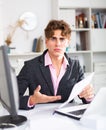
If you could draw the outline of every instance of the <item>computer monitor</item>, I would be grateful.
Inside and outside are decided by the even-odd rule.
[[[7,46],[3,45],[1,46],[0,47],[0,101],[5,109],[9,112],[9,114],[2,116],[0,116],[0,128],[5,128],[6,126],[6,128],[20,125],[24,123],[24,122],[28,120],[27,119],[25,116],[19,115],[17,113],[19,106],[19,99],[18,86],[16,77],[14,69],[12,68],[9,62],[9,59],[7,53]]]

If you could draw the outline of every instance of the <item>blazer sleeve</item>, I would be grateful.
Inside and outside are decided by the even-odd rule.
[[[24,94],[27,89],[28,88],[30,79],[32,74],[31,73],[30,69],[32,69],[26,64],[28,63],[25,63],[18,76],[17,77],[18,84],[19,90],[19,109],[23,109],[26,110],[34,108],[32,107],[28,107],[28,103],[29,95],[24,95]]]

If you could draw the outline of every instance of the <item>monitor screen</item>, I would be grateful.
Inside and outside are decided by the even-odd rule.
[[[12,71],[13,71],[10,65],[7,57],[5,53],[6,49],[5,51],[6,48],[2,47],[0,49],[0,67],[1,65],[0,70],[0,98],[3,105],[8,111],[10,114],[15,115],[17,114],[18,104],[19,104],[18,101],[18,97],[17,93],[15,94],[13,93],[12,83],[13,79],[12,80],[13,76]],[[13,102],[15,101],[11,102],[12,99],[15,99],[17,103],[16,107],[15,105],[15,102]],[[17,89],[17,86],[15,84],[14,86],[15,88],[13,89]],[[15,92],[17,91],[17,92],[19,91],[17,90],[16,91],[13,92]]]
[[[9,62],[8,56],[7,53],[7,47],[5,46],[0,46],[0,101],[4,107],[9,113],[9,115],[0,117],[0,128],[3,127],[5,127],[5,125],[1,125],[5,123],[9,124],[9,123],[13,124],[18,125],[25,121],[26,119],[26,117],[18,115],[17,114],[18,109],[19,105],[19,99],[18,86],[16,77],[14,69],[12,68]],[[7,128],[7,125],[6,126]]]

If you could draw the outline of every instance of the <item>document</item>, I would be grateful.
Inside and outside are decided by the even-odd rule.
[[[72,90],[72,92],[71,92],[69,97],[68,100],[59,106],[58,109],[64,107],[65,106],[78,95],[79,95],[86,86],[89,85],[92,80],[93,76],[94,76],[94,72],[92,73],[82,80],[75,84],[75,85]]]

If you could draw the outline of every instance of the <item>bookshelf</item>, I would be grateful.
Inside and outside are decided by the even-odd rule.
[[[94,84],[97,86],[96,89],[97,92],[101,85],[102,86],[106,86],[106,69],[103,68],[106,68],[106,23],[106,1],[104,0],[97,0],[99,1],[93,0],[70,0],[64,1],[66,0],[53,0],[52,7],[52,17],[55,19],[63,19],[68,22],[72,30],[72,33],[69,47],[66,50],[66,51],[70,57],[77,59],[79,59],[80,62],[83,69],[84,69],[85,73],[90,73],[94,71],[95,71],[95,73]]]

